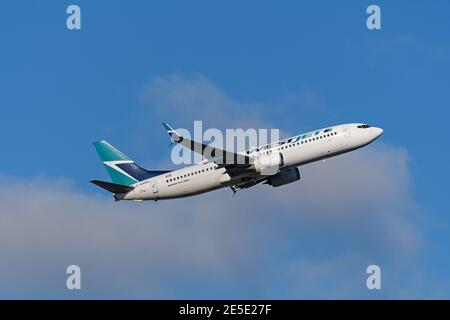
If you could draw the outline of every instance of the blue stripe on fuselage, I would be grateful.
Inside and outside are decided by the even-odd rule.
[[[134,178],[139,181],[141,181],[163,174],[165,174],[172,171],[168,170],[146,170],[133,162],[131,163],[127,163],[117,164],[117,168],[118,167]]]

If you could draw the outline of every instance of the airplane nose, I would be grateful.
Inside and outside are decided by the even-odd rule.
[[[384,130],[380,128],[376,127],[374,129],[373,127],[373,132],[374,134],[377,138],[383,134]]]

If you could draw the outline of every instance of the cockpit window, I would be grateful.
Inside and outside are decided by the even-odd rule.
[[[357,128],[369,128],[372,126],[365,124],[363,125],[358,125]]]

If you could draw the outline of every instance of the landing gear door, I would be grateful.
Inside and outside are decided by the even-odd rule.
[[[152,193],[154,194],[158,193],[158,189],[157,182],[158,181],[154,180],[151,183]]]

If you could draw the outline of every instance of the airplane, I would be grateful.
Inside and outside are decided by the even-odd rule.
[[[360,123],[355,123],[333,126],[298,135],[270,144],[236,153],[194,141],[181,135],[167,124],[162,123],[173,143],[178,143],[192,151],[201,153],[204,159],[199,163],[173,171],[161,170],[156,171],[144,169],[120,151],[104,140],[97,142],[93,144],[110,177],[112,182],[92,180],[90,182],[112,193],[115,200],[136,200],[134,201],[173,199],[196,195],[222,188],[230,188],[234,195],[237,191],[255,186],[260,183],[264,183],[274,187],[282,186],[300,180],[298,166],[332,157],[358,149],[371,143],[383,134],[383,129]]]

